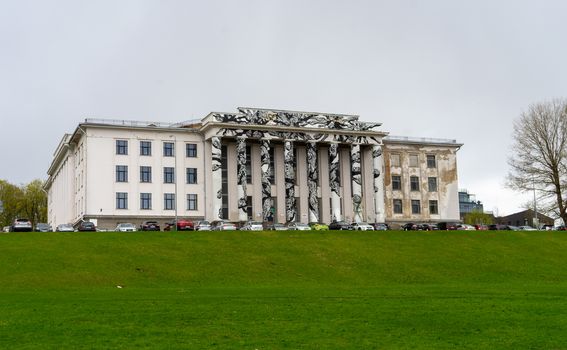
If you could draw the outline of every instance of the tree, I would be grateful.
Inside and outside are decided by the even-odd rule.
[[[19,216],[22,209],[22,204],[23,192],[19,187],[9,183],[3,180],[0,180],[0,199],[3,203],[3,211],[0,215],[0,225],[5,226],[11,225],[12,221],[18,216]]]
[[[475,225],[480,224],[484,225],[488,225],[493,223],[493,216],[489,214],[486,214],[481,211],[476,210],[469,213],[465,214],[464,219],[464,223],[466,224]]]
[[[23,189],[24,196],[22,202],[22,208],[24,213],[32,223],[34,226],[39,222],[47,222],[47,198],[46,194],[43,189],[43,181],[39,180],[34,180],[26,185]]]
[[[514,190],[526,192],[535,190],[538,200],[538,210],[555,214],[567,222],[566,194],[567,190],[567,99],[555,99],[550,101],[531,105],[514,123],[513,148],[513,154],[508,160],[510,167],[507,179],[507,185]]]

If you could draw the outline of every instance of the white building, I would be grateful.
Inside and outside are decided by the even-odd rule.
[[[50,224],[74,223],[89,219],[100,227],[111,228],[119,222],[139,223],[145,220],[170,221],[175,217],[215,220],[220,218],[236,221],[254,220],[284,222],[329,222],[336,220],[382,222],[389,223],[455,221],[459,219],[456,153],[461,145],[452,140],[430,140],[387,137],[387,133],[376,129],[381,124],[358,121],[358,116],[248,108],[239,108],[237,113],[211,113],[201,120],[173,124],[89,119],[79,125],[73,133],[65,135],[56,149],[45,188],[48,194],[48,216]]]

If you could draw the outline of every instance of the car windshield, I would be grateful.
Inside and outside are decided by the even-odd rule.
[[[16,222],[27,222],[30,220],[26,219],[17,219]]]

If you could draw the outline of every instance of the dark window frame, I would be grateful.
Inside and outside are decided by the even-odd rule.
[[[420,191],[420,181],[418,176],[410,176],[410,190],[413,191]]]
[[[427,160],[427,168],[433,169],[436,168],[436,156],[431,154],[426,156]]]
[[[396,214],[403,214],[403,203],[402,199],[393,199],[393,213]]]
[[[116,209],[125,210],[129,209],[128,208],[128,193],[126,192],[116,192]]]
[[[163,182],[168,184],[172,184],[175,183],[175,168],[173,167],[164,167],[163,170]]]
[[[116,182],[127,183],[128,181],[128,166],[126,165],[116,165],[115,170],[116,168],[116,176],[115,178]]]
[[[421,205],[420,200],[411,200],[412,214],[421,214]]]
[[[150,166],[140,166],[140,182],[143,183],[151,183],[152,181],[152,167]]]
[[[140,209],[143,210],[151,210],[152,208],[152,193],[140,193]]]
[[[151,156],[152,154],[152,142],[150,141],[140,141],[140,155],[143,156]]]
[[[438,190],[438,186],[437,177],[428,177],[428,191],[431,192],[437,192]]]
[[[116,154],[119,155],[128,155],[128,140],[116,140]]]
[[[198,195],[196,194],[187,194],[187,210],[193,211],[197,211],[198,209]]]
[[[391,175],[392,185],[392,190],[397,191],[401,191],[402,189],[402,184],[401,175]]]
[[[174,157],[175,151],[175,146],[174,142],[163,142],[163,156],[166,157]]]
[[[198,182],[198,172],[197,168],[186,168],[186,184],[197,184]]]
[[[429,207],[430,215],[438,215],[439,213],[438,201],[436,200],[429,200]]]
[[[164,210],[175,210],[176,203],[175,194],[176,193],[164,193]]]
[[[197,144],[191,143],[187,143],[186,146],[186,157],[190,158],[194,158],[197,157]]]

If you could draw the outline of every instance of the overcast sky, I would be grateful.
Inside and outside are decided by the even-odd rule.
[[[529,104],[567,95],[567,56],[565,15],[567,2],[502,0],[448,1],[303,1],[176,1],[172,0],[52,1],[0,0],[0,178],[20,184],[36,178],[46,179],[53,152],[63,134],[74,130],[77,124],[88,117],[174,122],[204,117],[210,111],[233,111],[240,106],[356,114],[363,120],[383,123],[382,129],[394,135],[456,139],[464,145],[458,153],[459,184],[483,202],[486,208],[504,216],[520,209],[528,197],[503,188],[512,141],[512,123]]]

